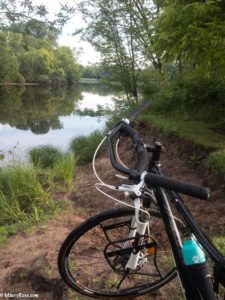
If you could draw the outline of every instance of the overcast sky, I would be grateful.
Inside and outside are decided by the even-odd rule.
[[[99,55],[89,43],[81,41],[79,36],[71,36],[72,33],[84,25],[85,25],[79,13],[77,13],[75,17],[70,20],[65,26],[62,33],[58,39],[58,43],[61,45],[70,46],[68,47],[74,48],[74,47],[78,49],[80,53],[79,62],[84,65],[86,65],[90,63],[94,63],[99,61],[100,57]],[[44,4],[47,8],[50,14],[54,14],[60,10],[60,6],[59,1],[61,4],[70,3],[74,3],[74,1],[72,0],[50,0],[46,1],[42,0],[34,0],[33,3],[36,4]],[[81,47],[81,51],[79,50]]]

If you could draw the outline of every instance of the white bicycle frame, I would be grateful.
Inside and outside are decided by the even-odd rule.
[[[134,238],[138,235],[143,236],[146,232],[147,229],[149,232],[149,221],[143,222],[140,221],[139,215],[141,207],[141,203],[140,198],[137,198],[134,200],[135,214],[132,218],[131,227],[131,229],[129,233],[129,238]],[[125,268],[128,269],[134,270],[137,266],[140,258],[141,258],[141,252],[139,251],[136,253],[131,253],[130,257],[127,263]],[[146,212],[147,215],[149,216],[150,215]]]

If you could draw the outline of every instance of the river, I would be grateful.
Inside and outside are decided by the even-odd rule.
[[[11,158],[24,159],[29,149],[43,145],[51,145],[59,148],[65,152],[69,147],[70,140],[75,137],[81,135],[86,135],[97,129],[102,129],[107,118],[80,114],[77,110],[82,111],[86,108],[96,110],[98,105],[106,105],[113,106],[113,97],[117,96],[119,92],[102,86],[90,84],[76,86],[54,87],[56,86],[21,87],[9,86],[0,88],[0,158],[5,161],[9,161]]]

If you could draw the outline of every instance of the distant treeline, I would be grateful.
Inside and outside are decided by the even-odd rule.
[[[48,28],[43,26],[41,28],[33,27],[33,31],[30,23],[25,28],[24,24],[17,24],[17,25],[0,31],[0,83],[17,82],[22,83],[27,82],[42,83],[46,84],[51,83],[74,83],[78,81],[80,77],[81,69],[80,65],[76,62],[76,55],[71,48],[63,46],[58,46],[56,42],[57,37],[57,33],[50,32]]]
[[[108,66],[106,66],[102,64],[94,64],[92,65],[83,66],[82,69],[82,77],[85,78],[95,79],[103,81],[107,81],[110,82],[114,80],[113,75],[113,70]]]

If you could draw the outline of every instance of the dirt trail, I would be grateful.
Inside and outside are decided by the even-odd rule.
[[[91,164],[87,166],[76,168],[75,189],[67,198],[73,201],[73,210],[62,213],[49,222],[45,225],[35,227],[30,234],[20,234],[10,239],[6,246],[0,249],[0,293],[35,293],[39,295],[38,299],[49,300],[75,299],[80,300],[86,298],[73,293],[66,296],[64,292],[64,285],[58,274],[56,262],[59,248],[66,236],[76,225],[80,223],[88,217],[102,211],[119,206],[113,201],[103,196],[95,189],[94,184],[96,180],[93,173]],[[156,138],[161,141],[165,148],[162,158],[162,164],[165,175],[195,184],[210,186],[212,193],[210,201],[206,202],[185,197],[185,202],[206,233],[211,236],[221,228],[225,228],[225,209],[224,182],[209,172],[204,171],[200,168],[195,168],[187,161],[190,154],[190,149],[181,147],[177,141],[170,138],[166,138],[153,130],[149,130],[147,137],[144,131],[146,142],[151,142]],[[115,172],[110,166],[108,159],[103,154],[98,160],[97,164],[99,173],[109,183],[115,182]],[[176,285],[172,284],[170,292],[167,287],[151,296],[141,297],[138,299],[178,299],[175,295],[177,291]],[[28,299],[22,297],[19,299]]]

